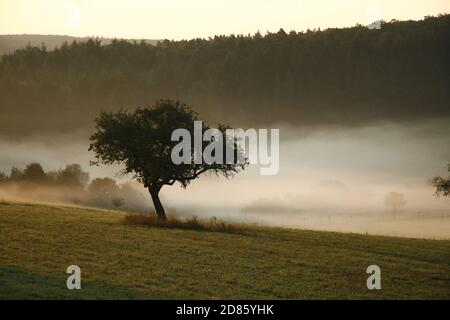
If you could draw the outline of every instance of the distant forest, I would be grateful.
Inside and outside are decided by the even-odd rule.
[[[80,37],[61,35],[50,35],[28,34],[17,34],[15,35],[0,35],[0,55],[12,53],[17,50],[24,48],[28,46],[40,46],[44,44],[47,50],[52,50],[56,48],[61,46],[64,42],[83,41],[87,41],[90,37]],[[109,44],[114,39],[108,38],[98,38],[102,44]],[[145,42],[151,44],[156,45],[158,40],[144,39]]]
[[[108,209],[114,209],[126,211],[141,212],[148,212],[150,200],[139,191],[134,182],[129,182],[122,184],[118,184],[116,180],[109,178],[96,178],[91,181],[87,172],[83,171],[80,165],[76,164],[67,165],[63,170],[45,172],[42,166],[38,163],[31,163],[23,169],[13,167],[9,176],[0,170],[0,203],[3,197],[15,199],[22,199],[46,201],[56,201],[91,206]]]
[[[363,26],[341,29],[316,30],[303,32],[286,32],[282,29],[276,33],[246,35],[217,36],[210,39],[197,39],[186,41],[161,41],[155,46],[148,43],[117,40],[104,44],[95,39],[79,42],[66,43],[52,51],[42,47],[28,47],[2,57],[0,63],[0,134],[17,136],[46,131],[60,132],[91,128],[93,119],[100,110],[114,110],[149,105],[159,98],[179,99],[193,106],[198,113],[212,123],[221,122],[237,126],[261,126],[282,122],[297,125],[317,125],[326,124],[357,125],[384,119],[395,121],[450,116],[450,14],[417,21],[399,21],[383,22],[380,30],[370,30]]]

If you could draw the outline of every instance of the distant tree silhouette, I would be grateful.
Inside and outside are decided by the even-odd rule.
[[[27,195],[31,192],[39,189],[39,198],[46,201],[59,201],[105,208],[124,208],[128,211],[139,212],[143,212],[147,211],[149,207],[147,197],[136,188],[132,182],[125,183],[119,186],[115,180],[110,178],[97,178],[89,183],[89,174],[83,170],[79,164],[71,164],[60,170],[45,172],[40,164],[36,163],[31,163],[24,169],[13,167],[9,176],[0,170],[0,188],[4,190],[8,190],[12,187],[18,195],[22,196],[21,191]]]
[[[9,181],[14,182],[18,182],[22,180],[24,175],[22,170],[18,168],[13,166],[11,169],[11,172],[9,177]]]
[[[432,182],[435,188],[435,195],[437,196],[441,196],[441,195],[446,197],[450,196],[450,175],[446,178],[440,177],[436,177],[432,179]],[[448,165],[448,170],[450,173],[450,162]]]
[[[385,205],[389,207],[392,207],[394,218],[396,217],[396,213],[398,208],[404,207],[407,203],[403,194],[402,193],[394,192],[390,192],[385,198]]]
[[[89,181],[89,174],[86,172],[84,172],[79,164],[72,164],[67,166],[62,170],[58,171],[56,175],[56,179],[57,183],[63,186],[81,189],[85,188],[85,187]]]
[[[120,197],[116,197],[112,199],[112,203],[115,208],[119,208],[125,205],[125,199],[124,199]]]
[[[92,181],[89,186],[88,189],[89,192],[100,197],[113,199],[111,198],[115,197],[118,194],[120,189],[119,188],[115,180],[110,178],[104,177],[106,178],[97,178]]]
[[[45,183],[49,182],[48,176],[47,175],[42,167],[39,163],[32,163],[28,165],[27,165],[23,172],[22,179],[29,182],[38,183]]]
[[[155,210],[159,218],[166,219],[165,211],[158,194],[164,185],[172,185],[178,181],[184,189],[192,181],[204,173],[209,172],[222,175],[228,178],[245,167],[244,163],[207,164],[203,162],[199,164],[183,164],[177,165],[172,162],[171,155],[171,150],[178,142],[171,141],[172,132],[176,129],[183,128],[190,132],[193,139],[194,121],[199,119],[197,114],[181,102],[169,100],[159,100],[151,107],[139,108],[132,112],[123,111],[115,112],[102,112],[96,120],[96,132],[90,137],[91,143],[89,150],[95,152],[96,160],[91,163],[95,165],[104,164],[118,164],[123,166],[122,175],[130,174],[147,188],[152,198]],[[233,142],[233,150],[237,156],[238,146]],[[225,133],[226,127],[220,126],[219,130]],[[209,128],[203,125],[203,131]]]
[[[0,171],[0,184],[2,184],[8,181],[8,176],[2,171]]]
[[[135,208],[141,206],[138,204],[143,204],[147,202],[147,198],[142,192],[138,191],[138,187],[140,187],[140,185],[136,182],[132,182],[130,181],[120,185],[120,196],[127,200],[125,204],[127,207],[131,205],[135,205]],[[142,205],[141,207],[143,209],[144,209]]]

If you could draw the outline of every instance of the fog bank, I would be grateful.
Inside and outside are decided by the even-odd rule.
[[[277,176],[260,176],[258,166],[251,166],[244,172],[229,180],[212,176],[204,176],[194,182],[185,190],[176,185],[163,187],[161,198],[167,209],[181,216],[195,215],[207,218],[211,216],[254,223],[326,230],[436,238],[450,238],[450,200],[434,197],[430,179],[437,175],[446,175],[447,164],[450,159],[450,119],[441,119],[432,121],[397,124],[385,122],[357,128],[296,128],[280,125],[280,169]],[[25,141],[0,141],[2,156],[0,160],[0,170],[8,172],[11,166],[22,166],[31,162],[40,162],[46,170],[58,169],[69,163],[79,163],[90,173],[91,177],[113,176],[118,168],[106,167],[90,167],[89,162],[94,156],[87,151],[89,143],[86,135],[58,136],[51,139],[38,137]],[[402,193],[407,205],[396,209],[396,217],[392,215],[393,208],[385,206],[385,198],[389,192]]]

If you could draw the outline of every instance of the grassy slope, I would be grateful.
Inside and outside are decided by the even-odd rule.
[[[222,298],[226,299],[247,298],[321,298],[450,298],[450,241],[419,240],[334,233],[277,229],[251,229],[247,234],[232,234],[183,230],[173,230],[125,225],[121,214],[110,212],[58,206],[11,204],[0,204],[0,298]],[[65,288],[66,278],[65,269],[73,263],[82,268],[82,290],[70,291]],[[378,264],[382,270],[382,290],[369,291],[366,287],[366,266]]]

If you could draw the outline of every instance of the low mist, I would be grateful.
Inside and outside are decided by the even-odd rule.
[[[312,229],[429,238],[450,238],[450,203],[448,199],[435,197],[430,179],[438,175],[446,175],[447,164],[450,159],[450,119],[398,124],[384,122],[356,128],[295,128],[282,125],[272,127],[280,129],[280,172],[274,176],[259,176],[259,166],[253,166],[229,180],[212,176],[204,176],[194,182],[185,190],[177,185],[162,188],[161,199],[167,210],[180,216],[217,217],[222,219],[267,225]],[[25,141],[11,141],[0,139],[1,150],[0,169],[7,174],[12,166],[23,167],[32,162],[39,162],[47,171],[60,169],[71,163],[79,163],[92,179],[99,177],[114,177],[119,168],[88,166],[93,157],[88,151],[88,135],[74,134],[54,137],[34,137]],[[12,189],[0,191],[0,198],[13,198],[65,202],[73,201],[73,194],[65,195],[63,191],[37,189],[25,194]],[[405,203],[395,208],[387,203],[386,198],[393,192],[402,196]],[[143,187],[134,185],[148,205],[148,210],[152,208],[150,198]],[[128,181],[129,177],[116,177],[119,184]]]

